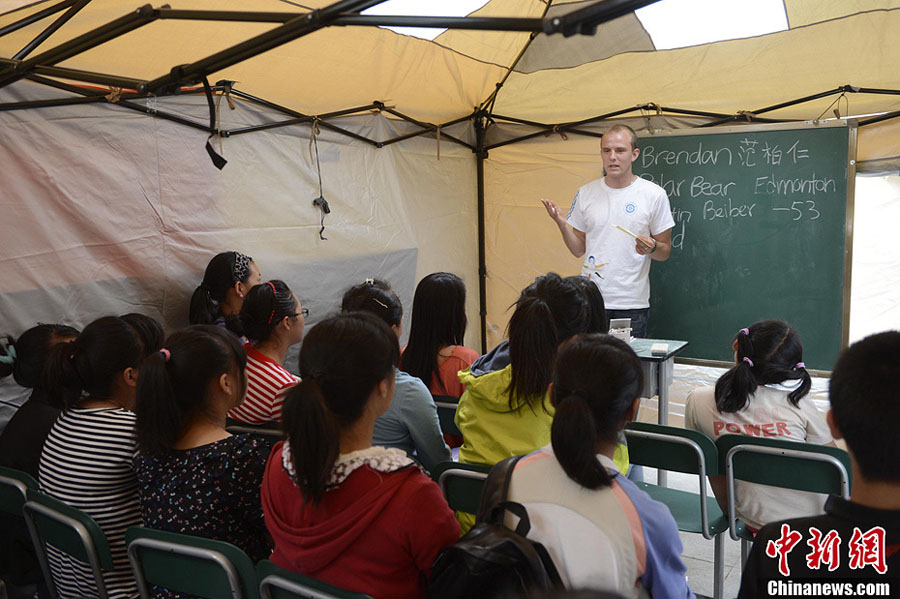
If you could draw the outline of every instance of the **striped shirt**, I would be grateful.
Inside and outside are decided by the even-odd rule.
[[[227,416],[244,423],[257,425],[280,420],[284,398],[289,389],[298,383],[299,379],[293,375],[275,361],[261,353],[249,344],[245,344],[247,355],[246,375],[247,379],[247,392],[243,402],[231,410]]]
[[[39,482],[41,491],[90,515],[106,535],[116,570],[103,574],[110,597],[137,597],[137,590],[127,558],[124,536],[128,527],[141,524],[137,482],[133,466],[135,451],[134,427],[135,413],[120,408],[76,409],[65,412],[53,426],[44,445],[39,466]],[[49,546],[49,560],[59,597],[97,596],[90,567]]]

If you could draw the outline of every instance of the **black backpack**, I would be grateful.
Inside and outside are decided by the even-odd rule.
[[[457,542],[441,551],[434,562],[427,590],[429,599],[458,599],[476,597],[493,598],[526,597],[530,592],[564,588],[549,554],[541,544],[525,538],[531,527],[527,512],[522,504],[506,500],[510,479],[516,463],[523,456],[517,456],[501,461],[492,468],[485,483],[476,522],[472,529]],[[519,521],[514,531],[502,524],[507,511],[518,517]]]

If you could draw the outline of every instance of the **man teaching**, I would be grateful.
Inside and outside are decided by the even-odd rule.
[[[614,125],[602,136],[601,153],[605,176],[587,183],[578,190],[566,217],[552,200],[541,200],[549,215],[556,223],[568,249],[576,257],[585,256],[582,274],[597,284],[603,295],[609,318],[630,318],[634,337],[646,337],[649,314],[649,272],[651,260],[665,261],[671,254],[671,230],[674,226],[667,194],[661,187],[632,173],[632,166],[639,154],[635,131],[626,125]],[[634,233],[636,237],[632,237],[621,228]]]

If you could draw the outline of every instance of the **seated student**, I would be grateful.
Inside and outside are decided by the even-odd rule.
[[[431,470],[438,462],[450,460],[451,453],[442,436],[436,406],[430,392],[421,380],[395,368],[395,385],[393,399],[387,411],[378,418],[375,424],[373,439],[375,445],[399,448],[416,457],[426,470]],[[372,313],[389,325],[398,339],[402,333],[402,306],[398,297],[384,281],[370,279],[345,291],[342,301],[343,312],[363,311]]]
[[[259,490],[271,444],[256,436],[245,434],[232,435],[224,429],[227,411],[240,402],[246,389],[246,354],[237,337],[217,326],[196,325],[170,335],[163,349],[150,356],[143,365],[137,392],[135,428],[138,452],[134,460],[142,518],[146,527],[226,541],[241,547],[255,562],[268,557],[272,546],[263,521]]]
[[[427,275],[418,284],[414,296],[409,341],[402,353],[400,369],[422,380],[433,395],[460,397],[465,389],[458,379],[458,372],[469,367],[479,355],[475,351],[463,346],[467,322],[465,309],[466,289],[462,279],[451,273],[439,272]]]
[[[56,324],[40,324],[25,331],[18,339],[11,339],[9,347],[13,350],[4,357],[0,357],[0,378],[12,374],[17,385],[33,390],[28,399],[16,412],[0,435],[0,466],[10,467],[27,473],[37,478],[41,451],[45,438],[61,412],[59,406],[51,405],[43,379],[43,370],[52,347],[58,343],[70,342],[78,336],[79,331],[69,326]]]
[[[834,443],[823,416],[809,399],[803,400],[811,386],[811,379],[802,361],[802,345],[798,334],[788,323],[778,320],[762,320],[738,332],[734,340],[735,365],[718,379],[714,389],[710,387],[694,389],[687,398],[685,409],[685,427],[704,433],[713,439],[725,434],[736,433],[825,445]],[[820,513],[826,498],[822,495],[736,481],[736,513],[753,531],[773,520]],[[720,504],[725,510],[726,498],[723,476],[709,478],[711,485]]]
[[[900,422],[900,332],[892,331],[870,336],[844,350],[834,367],[829,386],[831,408],[826,418],[834,438],[845,438],[852,465],[852,488],[850,501],[834,496],[829,497],[822,515],[769,523],[759,531],[743,571],[739,598],[752,598],[782,593],[778,585],[817,582],[831,578],[850,584],[851,590],[861,596],[873,590],[859,590],[854,582],[889,583],[892,597],[900,587],[900,446],[893,440]],[[847,593],[847,584],[840,587]]]
[[[588,319],[587,299],[577,286],[552,272],[538,278],[521,292],[508,326],[509,339],[481,357],[458,377],[467,388],[460,400],[456,415],[456,423],[465,438],[459,456],[461,462],[490,465],[511,456],[526,454],[549,443],[553,412],[545,397],[559,343],[586,328]]]
[[[302,340],[305,322],[304,315],[307,311],[301,307],[297,297],[282,280],[273,280],[253,287],[246,296],[237,319],[230,320],[229,327],[239,335],[245,336],[250,340],[244,345],[247,355],[247,394],[243,401],[229,412],[228,416],[243,423],[257,425],[280,420],[285,393],[299,380],[282,366],[289,348]]]
[[[397,337],[383,321],[368,313],[343,313],[324,320],[309,331],[300,351],[299,366],[302,381],[288,393],[283,420],[286,440],[275,445],[268,462],[261,492],[266,524],[276,544],[271,559],[277,565],[339,587],[381,598],[424,598],[425,582],[438,551],[458,539],[458,526],[439,489],[402,450],[372,446],[374,421],[391,405],[399,351]]]
[[[47,396],[63,408],[63,413],[51,428],[43,447],[39,467],[39,483],[41,491],[92,516],[108,539],[115,569],[103,575],[110,597],[137,597],[137,590],[126,553],[124,538],[127,527],[141,524],[137,482],[132,461],[135,449],[133,408],[139,370],[145,357],[160,348],[154,340],[163,338],[161,327],[148,317],[133,315],[128,318],[104,317],[91,322],[74,341],[54,345],[45,370]],[[57,590],[61,597],[96,596],[93,577],[88,566],[50,547],[50,564]],[[152,336],[141,336],[150,330]]]
[[[79,333],[75,328],[58,324],[40,324],[27,330],[17,339],[11,338],[6,354],[0,357],[0,379],[12,374],[18,386],[31,389],[30,396],[9,421],[0,436],[0,465],[25,472],[36,479],[41,452],[45,438],[62,410],[50,403],[43,382],[43,369],[52,346],[58,343],[72,341]],[[29,533],[22,518],[0,513],[0,527],[6,534],[0,535],[0,578],[4,581],[10,599],[35,595],[36,584],[42,584],[43,579]]]
[[[236,251],[230,251],[216,254],[208,264],[201,283],[192,294],[189,310],[189,324],[213,324],[224,327],[227,317],[237,315],[240,311],[244,297],[252,287],[261,283],[261,276],[257,266],[251,257]]]
[[[525,504],[532,527],[527,536],[545,545],[566,588],[614,591],[626,596],[693,597],[686,580],[686,567],[680,557],[682,547],[676,524],[666,506],[652,499],[618,471],[613,459],[617,435],[635,415],[642,386],[641,362],[629,345],[608,335],[580,334],[561,345],[548,394],[557,411],[552,424],[551,443],[518,461],[509,486],[509,500]]]

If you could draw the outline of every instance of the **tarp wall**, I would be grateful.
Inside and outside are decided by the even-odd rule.
[[[475,157],[470,150],[445,141],[438,159],[434,140],[414,139],[381,149],[323,130],[318,141],[325,195],[333,211],[325,218],[327,242],[319,239],[319,211],[311,204],[318,191],[307,125],[225,138],[221,147],[229,163],[222,172],[214,168],[204,149],[207,133],[103,104],[35,110],[0,112],[0,160],[2,179],[0,234],[0,321],[4,331],[19,332],[38,321],[83,325],[99,315],[137,310],[162,319],[169,328],[186,324],[187,302],[209,259],[217,252],[234,248],[254,256],[265,278],[284,278],[310,310],[310,325],[337,308],[343,289],[368,277],[383,277],[394,285],[405,306],[410,308],[415,282],[430,271],[447,270],[460,274],[469,286],[469,314],[478,314]],[[405,132],[402,125],[376,114],[344,120],[341,126],[380,138]],[[158,107],[200,119],[209,116],[204,97],[196,96],[158,100]],[[256,108],[240,101],[233,112],[222,102],[223,128],[260,122],[266,118]],[[14,101],[33,96],[35,84],[20,83],[0,91],[0,101]],[[477,321],[469,329],[470,344],[477,345]]]

